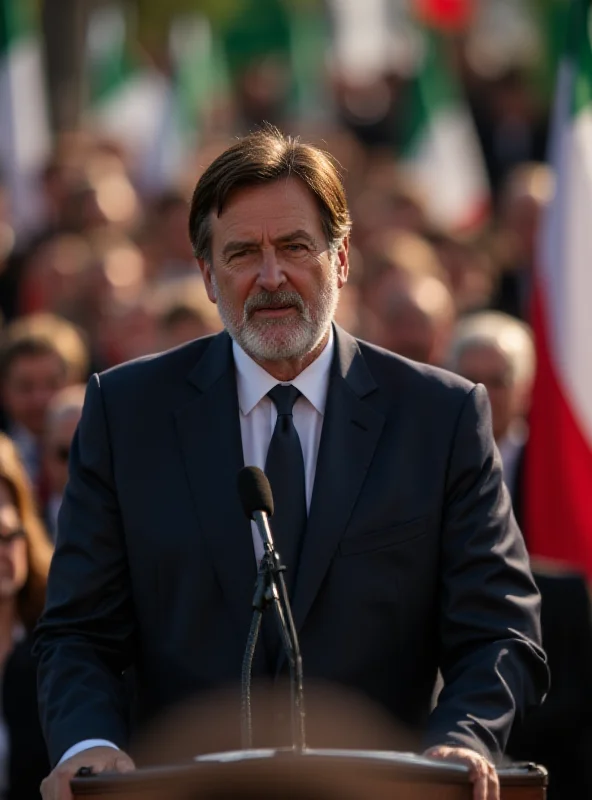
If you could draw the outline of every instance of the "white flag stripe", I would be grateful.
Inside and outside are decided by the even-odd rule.
[[[489,196],[488,183],[472,120],[463,107],[455,106],[434,113],[407,167],[425,195],[430,215],[435,223],[448,228],[461,228],[474,222],[477,214],[485,209]]]
[[[10,192],[11,216],[18,233],[25,232],[39,222],[41,211],[37,186],[39,173],[50,150],[50,140],[39,41],[33,36],[29,35],[12,42],[0,61],[0,165]]]
[[[571,118],[570,105],[575,72],[566,64],[562,69],[558,94],[559,99],[555,122],[561,132],[556,138],[558,148],[553,155],[557,173],[555,195],[542,228],[543,232],[540,272],[550,333],[549,339],[553,359],[565,393],[583,433],[592,448],[592,108],[588,108]]]

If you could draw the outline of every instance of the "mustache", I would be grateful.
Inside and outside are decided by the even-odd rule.
[[[301,296],[296,291],[281,291],[273,292],[263,291],[247,299],[244,306],[245,317],[249,317],[255,312],[261,309],[274,309],[288,307],[294,307],[303,314],[305,313],[305,305]]]

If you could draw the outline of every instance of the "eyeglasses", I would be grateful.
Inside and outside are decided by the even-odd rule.
[[[26,534],[24,529],[20,528],[13,531],[6,533],[0,534],[0,546],[7,546],[11,544],[15,541],[26,538]]]

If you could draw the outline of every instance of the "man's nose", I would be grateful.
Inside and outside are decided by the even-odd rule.
[[[261,265],[257,281],[258,285],[266,291],[276,291],[287,281],[281,265],[278,259],[274,248],[263,248]]]

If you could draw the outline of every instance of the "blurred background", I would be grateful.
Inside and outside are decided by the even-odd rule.
[[[512,744],[511,755],[543,762],[552,768],[553,785],[570,788],[574,758],[586,763],[592,738],[592,643],[588,583],[592,573],[592,519],[590,510],[540,533],[526,507],[554,494],[528,481],[529,420],[542,340],[531,329],[538,238],[559,177],[547,160],[551,111],[571,7],[590,14],[587,0],[164,0],[0,0],[0,428],[15,443],[50,542],[54,540],[71,439],[78,422],[88,375],[131,358],[163,350],[221,328],[215,307],[207,301],[187,234],[188,201],[201,172],[234,138],[266,122],[328,150],[340,164],[353,218],[350,281],[341,294],[338,321],[352,333],[409,358],[453,370],[487,387],[505,476],[543,594],[543,631],[553,670],[553,691],[537,719]],[[559,437],[538,425],[535,463],[552,476],[565,474]],[[587,475],[592,476],[591,395],[580,395],[574,418],[582,422]],[[592,339],[573,327],[581,372],[590,375]],[[588,485],[582,477],[581,508],[588,508]],[[589,58],[589,29],[579,25],[584,38]],[[567,545],[562,553],[550,541]]]

